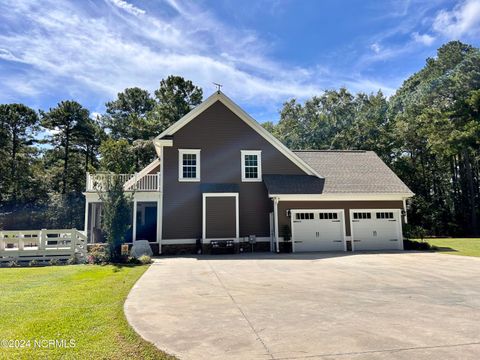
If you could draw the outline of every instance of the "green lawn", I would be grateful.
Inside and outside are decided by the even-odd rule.
[[[152,344],[142,340],[129,326],[123,314],[123,304],[130,289],[147,268],[147,266],[124,267],[104,266],[70,265],[72,266],[55,266],[39,268],[0,268],[0,340],[30,340],[30,347],[21,349],[6,348],[0,342],[0,358],[11,358],[30,359],[34,358],[67,359],[174,359],[157,350]],[[71,338],[75,343],[75,347],[67,348],[34,348],[34,340],[62,340],[69,343]],[[45,341],[36,343],[46,345]]]
[[[444,238],[446,239],[438,238],[426,239],[430,244],[436,246],[438,251],[443,253],[467,256],[473,256],[480,257],[480,238]]]

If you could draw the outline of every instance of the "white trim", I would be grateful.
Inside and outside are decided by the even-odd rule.
[[[352,252],[356,251],[355,250],[355,242],[353,226],[353,212],[398,212],[397,230],[397,234],[399,241],[399,250],[404,250],[403,243],[403,232],[402,228],[401,209],[395,209],[349,209],[350,224],[351,242]]]
[[[403,201],[403,209],[405,213],[404,220],[405,224],[408,224],[407,210],[406,203],[406,198],[404,198]]]
[[[236,240],[239,241],[239,193],[237,192],[228,193],[227,191],[223,193],[203,193],[202,196],[202,240],[208,240],[211,238],[206,238],[206,201],[207,197],[235,197],[236,221]]]
[[[313,168],[301,159],[277,139],[255,120],[224,94],[219,91],[213,94],[183,117],[160,134],[153,140],[162,140],[161,138],[167,135],[172,135],[195,118],[201,113],[212,105],[217,101],[220,101],[235,114],[284,155],[307,174],[316,176],[322,178]]]
[[[402,200],[411,196],[408,194],[403,194],[387,193],[383,194],[367,193],[364,194],[360,193],[328,193],[326,194],[269,194],[269,197],[274,198],[279,198],[280,201],[364,201],[376,201],[374,200],[382,201],[389,200],[404,201]]]
[[[200,149],[178,149],[178,181],[181,182],[199,182],[201,178],[200,172],[201,170]],[[183,175],[183,155],[186,155],[184,154],[195,155],[196,157],[196,177],[194,178],[184,178]]]
[[[142,178],[146,175],[147,175],[158,166],[160,165],[160,160],[157,158],[145,167],[133,177],[129,180],[123,185],[124,189],[127,189],[131,187]]]
[[[89,203],[88,198],[86,198],[85,205],[85,213],[84,230],[86,236],[88,233],[88,221],[89,211],[89,207],[90,201]]]
[[[290,219],[291,237],[292,249],[292,253],[295,252],[294,229],[293,223],[294,215],[295,213],[308,212],[316,212],[320,213],[339,212],[342,214],[342,234],[344,249],[344,251],[347,251],[347,244],[346,227],[345,210],[343,209],[291,209],[290,212],[291,214]]]
[[[132,242],[136,241],[137,220],[137,200],[134,200],[133,203],[133,209],[132,230]]]
[[[241,181],[244,182],[261,182],[262,180],[262,151],[260,150],[241,150]],[[245,156],[248,155],[253,155],[257,156],[257,178],[246,178],[245,173]]]
[[[278,253],[280,252],[279,245],[279,230],[278,209],[278,205],[279,199],[277,198],[273,198],[274,206],[274,230],[275,234],[276,252]]]

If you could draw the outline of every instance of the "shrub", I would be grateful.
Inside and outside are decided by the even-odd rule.
[[[87,256],[87,262],[90,264],[99,264],[103,265],[108,263],[110,258],[109,252],[107,247],[99,244],[97,244],[92,247],[91,247]]]
[[[437,248],[427,243],[429,242],[422,241],[418,241],[410,240],[406,239],[405,241],[404,239],[404,249],[407,250],[419,250],[423,251],[430,250],[434,250]]]
[[[53,258],[51,260],[50,258],[49,265],[54,266],[61,265],[61,263],[59,259]]]
[[[72,256],[67,260],[66,264],[69,265],[73,265],[78,263],[77,259],[75,255]]]
[[[140,263],[145,265],[146,264],[150,264],[152,261],[151,257],[147,255],[143,255],[139,257],[138,260]]]
[[[126,261],[126,263],[131,264],[138,264],[140,263],[139,259],[136,258],[132,256],[129,256]]]
[[[8,262],[7,265],[9,267],[18,267],[20,266],[18,262],[16,261],[18,260],[12,260]]]
[[[29,262],[29,266],[32,267],[39,266],[40,264],[40,262],[38,260],[34,259]]]
[[[427,235],[427,231],[422,227],[417,225],[405,224],[404,227],[404,234],[405,238],[410,239],[419,239],[423,240]]]

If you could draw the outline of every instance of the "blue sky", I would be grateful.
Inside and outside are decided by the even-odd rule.
[[[480,0],[447,1],[443,0],[416,1],[326,0],[268,0],[184,1],[120,0],[42,1],[0,0],[0,103],[22,102],[36,109],[47,109],[66,99],[76,99],[93,112],[103,113],[105,103],[126,87],[138,86],[152,91],[158,87],[160,79],[171,74],[184,76],[203,88],[206,97],[214,91],[213,81],[223,84],[223,91],[259,121],[277,121],[282,103],[293,97],[303,100],[325,90],[345,86],[353,92],[375,92],[380,89],[387,95],[393,94],[406,78],[423,66],[426,58],[434,56],[438,47],[455,38],[479,47],[480,40]]]

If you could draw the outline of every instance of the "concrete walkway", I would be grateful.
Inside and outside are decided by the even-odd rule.
[[[432,253],[343,254],[265,254],[171,258],[159,258],[134,286],[125,304],[125,311],[128,321],[140,335],[161,349],[182,359],[454,359],[480,359],[480,258],[463,257]]]

